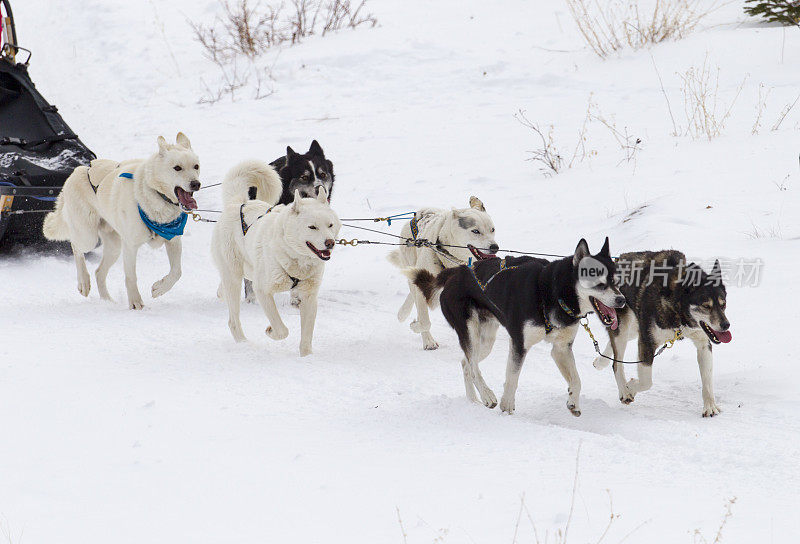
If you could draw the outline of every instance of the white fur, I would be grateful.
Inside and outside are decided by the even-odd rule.
[[[187,137],[179,132],[175,145],[169,145],[163,137],[158,138],[159,151],[147,160],[129,160],[121,163],[106,159],[95,159],[88,168],[84,166],[76,168],[66,181],[57,201],[55,211],[47,214],[42,231],[49,240],[70,240],[77,268],[78,290],[83,296],[88,296],[91,285],[84,254],[96,248],[99,239],[103,246],[103,257],[96,271],[97,286],[102,299],[111,300],[106,283],[107,273],[122,252],[128,301],[130,309],[140,309],[144,306],[137,286],[136,258],[139,247],[146,243],[155,248],[165,245],[170,265],[170,272],[151,287],[152,296],[157,297],[169,291],[181,276],[181,237],[177,236],[168,241],[152,233],[141,220],[137,205],[155,222],[164,223],[175,220],[181,212],[178,206],[167,203],[159,196],[158,191],[175,201],[175,187],[191,192],[190,183],[198,179],[197,158]],[[133,173],[133,179],[120,178],[119,173]],[[173,170],[176,165],[182,166],[181,172]],[[93,191],[89,178],[98,191]]]
[[[453,246],[465,246],[469,244],[479,249],[485,249],[495,242],[493,222],[480,200],[472,196],[469,208],[445,210],[433,208],[423,208],[416,212],[419,230],[418,238]],[[433,274],[438,274],[441,270],[467,263],[470,258],[475,258],[470,250],[458,247],[448,247],[444,248],[457,260],[455,262],[426,247],[403,247],[389,253],[388,260],[400,269],[414,268],[426,270]],[[430,333],[431,323],[427,304],[420,290],[408,280],[409,294],[397,314],[398,320],[403,321],[410,315],[412,308],[416,305],[417,317],[410,326],[413,332],[419,333],[422,337],[424,350],[438,349],[438,344]],[[460,227],[459,218],[474,222],[479,234],[472,233],[472,228],[466,229]],[[400,235],[406,238],[412,238],[410,222],[404,225]]]
[[[265,334],[276,340],[287,338],[289,332],[278,312],[273,296],[276,292],[287,291],[292,287],[291,276],[301,281],[294,290],[300,297],[301,329],[300,355],[305,356],[312,353],[312,339],[317,309],[317,297],[324,270],[324,261],[307,246],[307,242],[324,251],[326,240],[335,240],[341,226],[340,221],[327,202],[327,192],[322,188],[317,198],[301,198],[297,193],[293,204],[274,206],[282,191],[280,177],[271,166],[260,161],[249,161],[232,168],[223,181],[225,199],[223,211],[212,236],[212,255],[221,277],[221,293],[229,308],[229,326],[235,341],[246,341],[239,317],[242,278],[246,278],[252,281],[256,296],[270,322]],[[247,187],[255,185],[259,187],[259,194],[272,197],[269,201],[247,200]],[[245,236],[242,231],[240,209],[249,228]]]

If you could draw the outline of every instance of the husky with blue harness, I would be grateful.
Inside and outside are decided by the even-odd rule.
[[[148,159],[138,159],[121,162],[97,158],[88,166],[78,166],[66,181],[57,201],[55,210],[46,216],[42,231],[47,239],[69,241],[75,258],[79,294],[89,296],[91,282],[84,255],[97,247],[99,239],[103,247],[102,259],[96,271],[97,288],[102,299],[111,300],[106,281],[108,271],[122,252],[129,309],[143,309],[143,301],[137,285],[136,264],[138,248],[146,243],[155,248],[165,246],[170,266],[168,274],[153,284],[151,291],[153,298],[163,295],[171,289],[181,276],[181,239],[187,220],[186,212],[198,208],[192,194],[202,186],[199,180],[199,161],[184,133],[178,133],[175,144],[170,144],[162,137],[158,137],[158,151]]]

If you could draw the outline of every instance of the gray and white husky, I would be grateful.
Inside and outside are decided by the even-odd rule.
[[[716,261],[710,273],[706,273],[696,264],[688,263],[683,253],[672,250],[655,252],[639,252],[622,254],[617,260],[617,269],[622,272],[617,283],[628,302],[628,306],[618,310],[619,327],[608,331],[610,341],[602,354],[623,361],[627,343],[638,337],[638,348],[634,361],[645,361],[638,364],[638,377],[626,381],[624,363],[613,362],[613,368],[621,403],[632,403],[637,393],[651,388],[653,363],[656,350],[666,342],[675,338],[676,332],[691,340],[696,347],[702,385],[703,417],[712,417],[720,413],[714,394],[712,371],[713,366],[712,345],[731,342],[730,323],[726,316],[726,290],[722,281],[720,263]],[[599,369],[605,368],[610,362],[606,357],[597,357],[593,365]]]
[[[273,340],[285,339],[289,332],[278,312],[273,295],[278,292],[291,290],[298,295],[300,302],[301,328],[300,356],[312,354],[312,339],[317,310],[317,297],[324,270],[324,265],[330,258],[341,224],[336,214],[330,207],[324,186],[314,198],[302,198],[298,191],[292,204],[277,204],[282,192],[281,180],[274,168],[263,161],[253,160],[244,162],[232,168],[223,181],[224,209],[212,235],[212,255],[221,277],[220,291],[229,308],[229,327],[234,338],[238,342],[246,340],[239,317],[242,280],[246,278],[252,281],[255,294],[269,321],[266,333]],[[259,188],[258,195],[265,200],[249,200],[247,192],[252,185]]]
[[[423,208],[416,212],[414,218],[404,225],[401,234],[404,238],[425,239],[438,245],[437,251],[424,247],[403,247],[391,252],[388,257],[389,261],[400,269],[412,268],[425,270],[435,275],[445,269],[468,263],[470,259],[477,261],[494,257],[499,248],[495,240],[495,227],[481,200],[471,195],[468,208],[446,210],[434,208]],[[422,336],[424,350],[434,350],[438,348],[438,344],[430,333],[431,322],[425,298],[412,281],[408,281],[409,294],[397,314],[398,320],[402,322],[410,315],[412,307],[416,306],[418,316],[410,325],[411,329]]]
[[[146,243],[155,248],[165,246],[170,266],[169,273],[152,285],[152,297],[161,296],[171,289],[181,276],[181,235],[186,222],[186,215],[181,208],[196,209],[197,205],[192,195],[200,188],[198,158],[192,149],[189,138],[178,132],[175,145],[168,144],[164,137],[158,136],[158,151],[148,159],[119,162],[106,159],[92,160],[90,167],[80,166],[68,177],[58,198],[55,210],[46,216],[43,227],[44,236],[50,240],[69,240],[77,266],[78,290],[84,297],[89,295],[91,283],[84,255],[95,248],[99,239],[103,246],[103,256],[96,272],[97,288],[102,299],[111,300],[106,283],[108,271],[122,252],[128,301],[130,309],[143,309],[143,301],[137,285],[136,260],[139,247]]]

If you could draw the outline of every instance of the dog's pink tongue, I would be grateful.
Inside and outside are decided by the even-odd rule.
[[[179,201],[185,208],[193,210],[199,208],[195,200],[192,196],[192,194],[186,191],[181,188],[177,188],[176,191]]]
[[[717,340],[723,343],[729,343],[732,339],[732,335],[730,331],[725,331],[723,332],[717,331],[715,329],[714,333]]]
[[[609,326],[612,330],[616,330],[618,327],[618,318],[615,309],[607,306],[598,300],[597,301],[598,305],[604,315],[611,318],[613,322]]]

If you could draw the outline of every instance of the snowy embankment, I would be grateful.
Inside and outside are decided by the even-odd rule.
[[[759,286],[728,288],[733,342],[715,349],[715,383],[721,416],[704,420],[694,348],[680,344],[657,359],[653,389],[621,406],[611,372],[594,370],[591,342],[580,332],[574,350],[583,385],[581,418],[565,409],[566,387],[544,346],[537,346],[526,359],[513,417],[468,404],[464,396],[456,338],[436,312],[433,331],[442,348],[429,353],[395,314],[405,295],[405,279],[386,262],[382,247],[337,248],[325,274],[312,357],[298,358],[299,314],[280,298],[291,337],[278,343],[264,337],[265,318],[257,305],[242,308],[247,345],[233,344],[209,255],[210,225],[191,223],[184,241],[184,276],[170,293],[134,313],[125,307],[121,264],[112,269],[108,283],[116,305],[78,296],[71,259],[24,255],[0,261],[3,299],[0,385],[0,528],[15,542],[213,543],[300,542],[498,542],[533,541],[533,529],[524,512],[516,530],[521,495],[542,540],[567,524],[579,446],[578,482],[568,541],[597,542],[609,520],[608,493],[617,517],[604,541],[655,543],[692,542],[697,528],[712,541],[728,499],[737,498],[723,535],[726,543],[796,542],[800,536],[795,509],[800,488],[799,370],[791,354],[796,324],[794,269],[798,264],[798,111],[792,111],[777,132],[768,130],[785,104],[794,100],[799,87],[800,32],[743,23],[737,3],[718,10],[686,39],[600,60],[585,48],[565,7],[546,1],[372,1],[380,26],[309,40],[274,57],[274,96],[198,106],[202,83],[215,77],[215,67],[204,60],[185,20],[212,19],[217,2],[128,3],[28,0],[14,4],[21,43],[35,52],[30,71],[41,90],[98,156],[121,159],[151,153],[157,136],[186,131],[200,157],[205,184],[217,181],[236,160],[254,157],[273,160],[289,145],[303,149],[314,137],[322,143],[338,172],[333,205],[342,217],[384,215],[430,205],[464,207],[470,194],[479,195],[494,218],[503,248],[568,253],[583,235],[595,251],[608,234],[613,252],[674,247],[697,259],[754,257],[764,262]],[[705,62],[720,66],[720,100],[729,102],[747,77],[722,136],[710,142],[671,135],[673,127],[653,64],[657,65],[677,123],[686,125],[677,73]],[[547,179],[526,158],[538,141],[513,117],[517,110],[555,130],[556,144],[570,157],[590,99],[604,116],[643,140],[630,163],[609,132],[595,121],[587,131],[587,158]],[[138,279],[143,293],[168,270],[164,253],[141,250]],[[502,389],[507,340],[503,335],[482,368],[494,391]],[[760,135],[751,135],[761,82],[772,88]],[[199,192],[200,208],[219,207],[219,190]],[[366,236],[343,229],[346,238]]]

